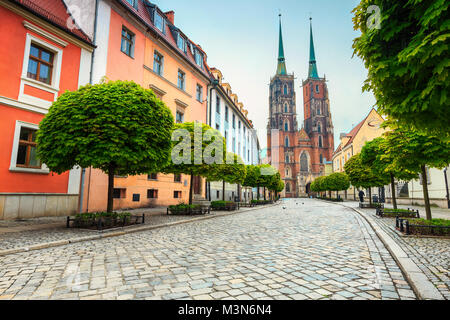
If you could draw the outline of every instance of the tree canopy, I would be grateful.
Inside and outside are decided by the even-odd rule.
[[[125,81],[112,81],[105,83],[83,86],[76,91],[63,93],[51,106],[48,113],[41,122],[37,135],[38,156],[52,171],[60,174],[71,169],[75,166],[98,168],[109,175],[108,198],[108,211],[112,211],[112,193],[114,174],[127,174],[132,175],[148,173],[157,171],[169,162],[171,146],[170,142],[174,119],[169,108],[155,96],[151,90],[145,89],[133,82]]]
[[[357,154],[350,158],[346,163],[344,167],[345,173],[347,174],[350,181],[352,185],[358,188],[361,187],[366,188],[377,187],[381,187],[389,183],[389,177],[386,175],[380,175],[375,172],[370,166],[363,164],[361,158],[361,154]]]
[[[362,0],[354,10],[354,29],[361,31],[361,36],[355,39],[353,46],[355,54],[362,58],[368,71],[368,77],[363,88],[367,91],[371,90],[375,95],[380,112],[400,122],[403,126],[414,127],[423,131],[435,132],[449,136],[450,131],[449,100],[447,96],[450,91],[450,83],[448,79],[450,63],[448,52],[450,37],[449,2],[445,0]]]

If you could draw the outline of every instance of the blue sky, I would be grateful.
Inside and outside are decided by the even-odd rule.
[[[309,16],[313,17],[313,28],[317,63],[320,76],[327,75],[331,109],[335,133],[335,148],[338,144],[340,133],[349,131],[364,118],[375,104],[375,99],[371,93],[362,93],[362,86],[367,74],[362,61],[357,56],[353,57],[352,41],[358,34],[353,28],[351,11],[360,2],[356,0],[278,0],[230,0],[224,1],[188,0],[153,0],[164,11],[175,10],[175,25],[181,29],[195,42],[201,45],[208,55],[208,64],[221,70],[225,77],[224,81],[230,83],[233,90],[249,112],[249,117],[255,124],[262,148],[266,146],[266,129],[268,113],[269,81],[276,71],[278,47],[278,13],[282,14],[284,46],[288,72],[296,75],[297,108],[299,127],[303,122],[303,101],[301,83],[307,76],[309,51]]]

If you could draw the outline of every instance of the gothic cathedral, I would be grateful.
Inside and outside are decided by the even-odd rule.
[[[287,73],[282,34],[281,18],[280,20],[278,64],[276,75],[270,80],[269,109],[269,121],[267,129],[268,139],[268,157],[271,164],[279,170],[286,186],[282,197],[289,198],[304,197],[310,195],[310,184],[316,178],[324,174],[325,168],[325,163],[331,161],[334,150],[334,130],[331,116],[326,79],[319,76],[316,62],[311,22],[310,29],[310,56],[308,78],[302,82],[303,94],[303,105],[304,119],[302,129],[298,130],[294,74]]]

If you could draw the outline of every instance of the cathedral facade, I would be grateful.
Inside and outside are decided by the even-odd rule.
[[[324,174],[325,168],[325,163],[331,161],[334,150],[334,130],[331,116],[326,79],[319,77],[315,55],[312,28],[312,23],[310,29],[310,57],[308,75],[307,79],[302,81],[303,97],[303,123],[299,131],[297,117],[295,83],[294,74],[287,73],[283,42],[281,21],[280,19],[278,64],[276,75],[270,80],[269,109],[269,120],[267,128],[267,141],[269,162],[280,171],[281,176],[286,186],[282,196],[286,198],[304,197],[309,195],[311,182],[316,178]]]

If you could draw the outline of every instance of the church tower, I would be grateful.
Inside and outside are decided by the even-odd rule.
[[[282,174],[283,180],[292,180],[289,189],[295,190],[295,183],[296,179],[295,174],[295,155],[294,150],[296,134],[298,127],[296,105],[296,97],[294,79],[294,74],[288,74],[284,52],[281,18],[280,14],[279,31],[279,38],[278,61],[276,75],[272,77],[270,82],[269,105],[269,119],[267,128],[268,138],[268,156],[271,160],[271,164],[277,168]],[[272,146],[272,141],[277,141],[276,145]],[[276,132],[276,136],[272,136],[272,132]]]
[[[284,52],[281,19],[280,14],[279,41],[277,68],[275,76],[271,78],[269,97],[269,116],[267,130],[268,157],[271,164],[278,169],[286,187],[281,196],[287,198],[305,197],[311,194],[310,185],[314,180],[325,173],[325,162],[331,161],[334,150],[333,124],[332,124],[326,77],[319,78],[315,52],[312,29],[312,22],[310,22],[310,52],[308,78],[302,82],[304,106],[303,104],[304,122],[299,131],[297,120],[296,97],[294,79],[294,74],[288,74]]]
[[[312,20],[310,17],[310,52],[308,76],[303,82],[304,119],[304,128],[310,139],[314,147],[311,157],[312,172],[319,172],[322,165],[327,161],[331,161],[334,150],[334,129],[331,116],[329,99],[328,94],[327,81],[325,77],[321,78],[319,76],[315,54],[312,26]]]

